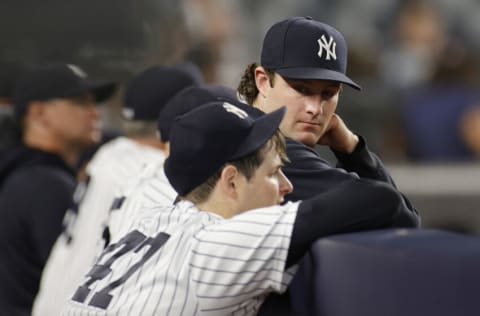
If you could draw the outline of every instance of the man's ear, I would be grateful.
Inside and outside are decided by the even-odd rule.
[[[269,78],[265,70],[262,66],[258,66],[255,70],[254,72],[255,78],[255,82],[260,95],[261,96],[265,97],[268,91],[272,86]]]
[[[46,103],[41,101],[31,101],[27,107],[26,112],[24,117],[24,121],[28,121],[32,124],[43,124],[45,120],[46,108]]]
[[[224,194],[231,199],[238,199],[238,190],[239,184],[238,182],[241,175],[236,167],[232,165],[227,164],[223,169],[220,176],[219,183]]]

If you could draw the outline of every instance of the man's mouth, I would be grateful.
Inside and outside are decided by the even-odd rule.
[[[318,122],[302,121],[301,121],[298,123],[304,124],[308,126],[321,126],[322,124]]]

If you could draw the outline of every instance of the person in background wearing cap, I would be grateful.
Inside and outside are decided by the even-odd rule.
[[[61,231],[63,217],[67,208],[71,205],[72,194],[76,183],[75,172],[73,168],[82,150],[98,141],[100,134],[100,118],[96,106],[96,102],[103,102],[113,95],[116,87],[113,82],[90,81],[79,67],[67,64],[56,63],[33,67],[21,75],[17,81],[12,98],[14,113],[21,126],[21,144],[10,149],[1,157],[0,164],[0,249],[2,255],[0,261],[0,309],[4,315],[30,315],[32,304],[38,289],[41,273],[52,246]]]
[[[55,243],[42,275],[40,291],[35,301],[32,315],[58,315],[74,287],[82,278],[89,267],[110,240],[109,233],[106,229],[111,212],[115,213],[119,206],[115,199],[130,180],[135,178],[151,165],[162,165],[168,153],[168,146],[157,138],[156,131],[158,114],[170,98],[186,87],[202,83],[200,72],[191,62],[172,65],[157,65],[151,66],[137,74],[129,83],[125,93],[122,113],[124,118],[123,125],[125,136],[118,137],[100,147],[89,162],[86,168],[87,180],[79,184],[75,196],[75,206],[68,209],[64,222],[65,229]],[[175,191],[168,184],[161,192],[164,203],[171,203],[175,197]]]
[[[201,105],[176,119],[170,131],[170,154],[165,163],[166,176],[180,197],[175,205],[156,206],[153,213],[150,209],[133,224],[129,232],[105,249],[72,296],[62,315],[256,315],[260,305],[269,292],[283,292],[291,279],[297,262],[317,238],[335,233],[383,227],[387,225],[404,210],[398,209],[397,204],[401,197],[391,186],[378,182],[373,186],[365,186],[354,192],[348,192],[350,198],[346,201],[348,186],[341,185],[308,200],[283,204],[285,195],[292,191],[292,186],[282,171],[283,162],[287,160],[284,138],[278,128],[285,113],[284,107],[267,114],[260,113],[250,106],[237,102],[216,101]],[[348,204],[353,202],[359,207],[352,213]],[[415,225],[413,218],[407,225]]]
[[[126,188],[116,199],[120,203],[116,203],[117,210],[111,213],[108,223],[108,229],[110,237],[112,241],[118,240],[124,232],[129,230],[133,219],[137,218],[139,211],[143,209],[164,204],[173,201],[172,194],[176,197],[176,193],[168,181],[164,173],[163,162],[159,160],[157,163],[152,163],[147,167],[140,174],[127,184]],[[161,142],[170,147],[170,130],[175,118],[195,108],[204,103],[222,100],[228,101],[237,99],[235,90],[226,86],[215,84],[204,84],[200,85],[193,85],[182,90],[168,101],[160,112],[158,119],[158,132]],[[167,193],[168,198],[164,197]]]
[[[255,63],[248,65],[239,84],[238,92],[245,101],[267,113],[285,105],[287,110],[280,127],[287,139],[287,152],[290,162],[286,164],[283,170],[293,185],[293,191],[284,198],[293,201],[305,199],[321,192],[325,192],[340,185],[347,186],[345,199],[349,201],[349,196],[364,186],[376,186],[378,180],[395,188],[395,184],[379,158],[368,149],[365,139],[350,130],[340,116],[335,113],[343,83],[360,91],[360,86],[346,76],[347,62],[347,45],[341,33],[331,26],[307,17],[289,17],[272,25],[267,32],[263,42],[260,65]],[[316,145],[329,146],[338,160],[337,166],[332,166],[315,151]],[[402,200],[398,201],[398,207],[403,209],[420,222],[419,214],[404,195]],[[404,216],[394,220],[391,226],[401,226],[404,222]],[[351,206],[353,212],[359,207],[352,201]]]

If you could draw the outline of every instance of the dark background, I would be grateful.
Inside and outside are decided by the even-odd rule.
[[[1,0],[0,5],[0,36],[1,40],[0,61],[17,61],[29,63],[39,63],[51,61],[62,61],[81,65],[91,76],[113,78],[124,80],[130,77],[132,73],[148,64],[169,59],[175,53],[171,50],[175,36],[175,29],[180,30],[182,27],[181,18],[176,1],[142,0],[97,0],[70,1],[52,0],[37,1],[25,0]]]

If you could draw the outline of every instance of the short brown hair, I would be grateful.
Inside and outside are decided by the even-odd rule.
[[[185,198],[196,204],[206,201],[210,195],[218,181],[225,166],[229,164],[235,166],[241,174],[243,174],[249,181],[255,171],[263,162],[265,158],[265,155],[273,146],[278,154],[279,154],[281,159],[285,162],[289,161],[286,152],[286,147],[285,138],[278,129],[269,141],[254,152],[238,160],[227,163],[200,185],[195,188],[186,195]]]
[[[255,78],[255,69],[260,65],[256,63],[252,63],[247,66],[242,76],[239,84],[237,88],[238,93],[243,97],[248,104],[252,104],[258,95],[259,91],[256,85]],[[274,83],[275,72],[273,70],[265,69],[265,71],[269,79],[271,87],[273,87]]]

